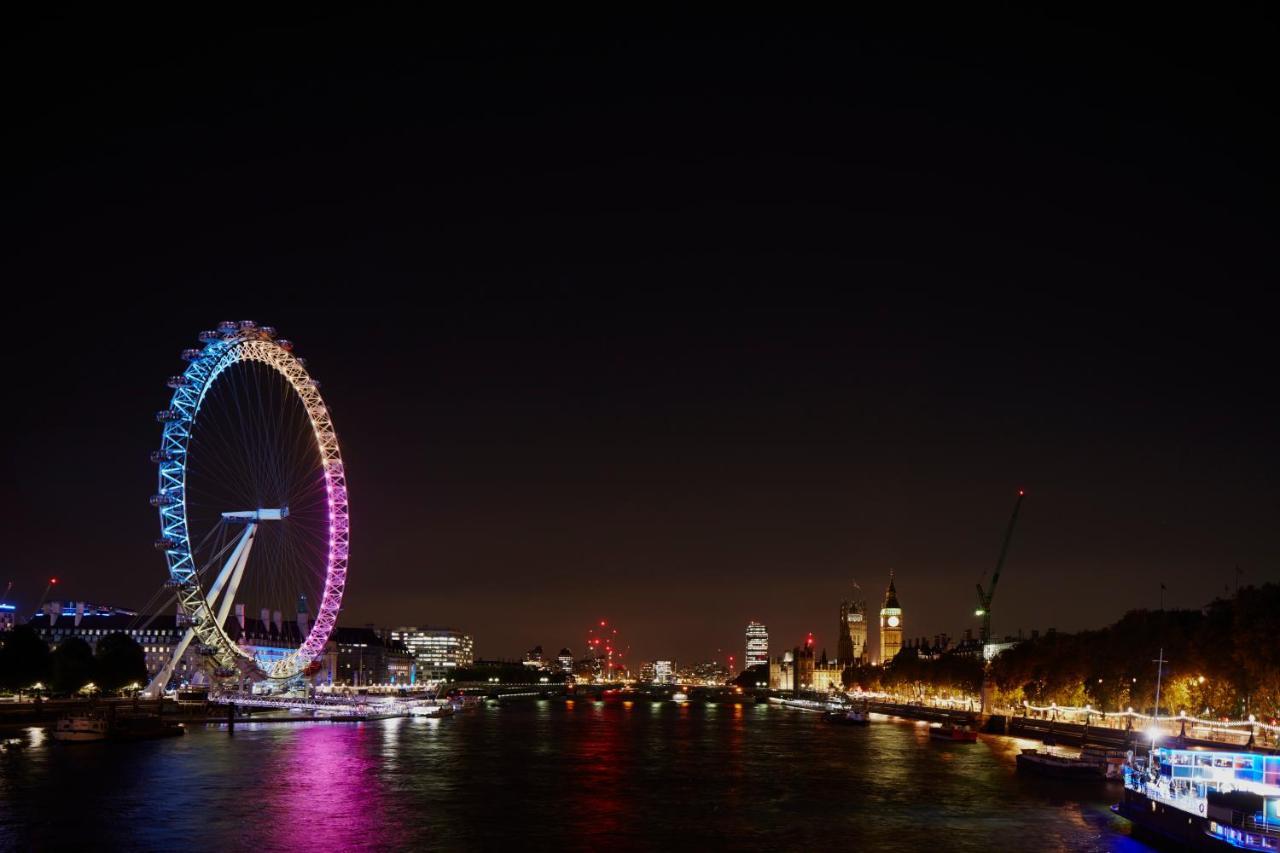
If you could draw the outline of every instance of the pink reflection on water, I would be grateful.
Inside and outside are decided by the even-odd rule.
[[[386,810],[384,789],[379,780],[380,744],[375,731],[363,724],[331,724],[299,727],[292,732],[292,748],[267,752],[273,763],[265,767],[245,767],[245,799],[257,800],[261,810],[260,820],[244,829],[265,849],[294,850],[360,850],[393,848],[398,840],[396,827],[382,820]]]

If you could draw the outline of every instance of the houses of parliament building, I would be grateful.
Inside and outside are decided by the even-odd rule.
[[[893,573],[891,572],[879,620],[879,656],[873,656],[868,640],[867,602],[860,598],[861,590],[855,582],[853,598],[843,601],[840,606],[837,660],[845,666],[864,664],[874,662],[882,664],[893,659],[902,647],[903,639],[903,612],[897,596]]]

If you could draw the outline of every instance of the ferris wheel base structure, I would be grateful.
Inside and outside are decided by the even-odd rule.
[[[205,611],[216,613],[217,624],[225,628],[251,552],[259,521],[282,520],[288,516],[287,507],[279,509],[263,509],[222,513],[222,520],[228,523],[245,522],[245,529],[227,561],[211,586],[205,598]],[[189,627],[173,651],[169,659],[144,691],[144,695],[153,698],[160,695],[163,691],[196,635],[195,629]],[[244,675],[252,676],[252,672],[245,670]],[[217,604],[217,599],[221,596],[221,604]]]
[[[322,654],[336,621],[345,587],[349,553],[349,528],[346,474],[330,413],[319,393],[320,384],[307,373],[304,360],[294,355],[292,342],[277,338],[275,329],[248,321],[226,322],[197,336],[204,348],[183,350],[182,358],[189,363],[183,374],[168,379],[173,392],[169,407],[155,416],[163,426],[161,448],[150,455],[158,467],[158,490],[150,502],[159,511],[161,534],[155,546],[164,551],[169,572],[168,584],[177,590],[177,602],[191,625],[168,663],[146,689],[151,696],[162,693],[187,647],[196,642],[215,679],[290,680],[300,675]],[[264,366],[282,378],[306,417],[306,441],[314,442],[312,460],[322,482],[325,530],[316,550],[323,555],[323,585],[314,621],[299,647],[281,657],[261,661],[227,634],[225,626],[261,523],[291,524],[289,505],[220,512],[219,525],[245,525],[233,551],[206,591],[200,576],[213,566],[198,564],[189,524],[188,465],[196,425],[217,420],[214,414],[201,421],[201,415],[215,405],[209,393],[230,368],[248,363]]]

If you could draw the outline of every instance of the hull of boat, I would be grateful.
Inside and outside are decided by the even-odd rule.
[[[60,742],[77,743],[104,741],[107,737],[105,732],[85,731],[76,731],[66,730],[64,731],[54,731],[52,734],[53,739]]]
[[[1085,781],[1100,781],[1105,777],[1102,768],[1097,764],[1042,760],[1035,756],[1018,755],[1016,761],[1019,772],[1051,778]]]
[[[1205,851],[1221,851],[1238,849],[1226,842],[1208,835],[1208,820],[1167,804],[1154,801],[1138,792],[1126,788],[1123,800],[1111,808],[1115,813],[1133,823],[1135,836],[1175,843],[1186,849]]]
[[[930,737],[935,740],[952,743],[975,743],[977,740],[977,732],[952,731],[938,730],[930,730]]]

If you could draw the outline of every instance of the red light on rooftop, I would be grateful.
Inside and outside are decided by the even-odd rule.
[[[1025,495],[1025,491],[1023,489],[1019,489],[1018,494],[1020,497]]]
[[[50,581],[49,581],[51,585],[55,585],[59,582],[58,581],[56,577],[50,579]]]

